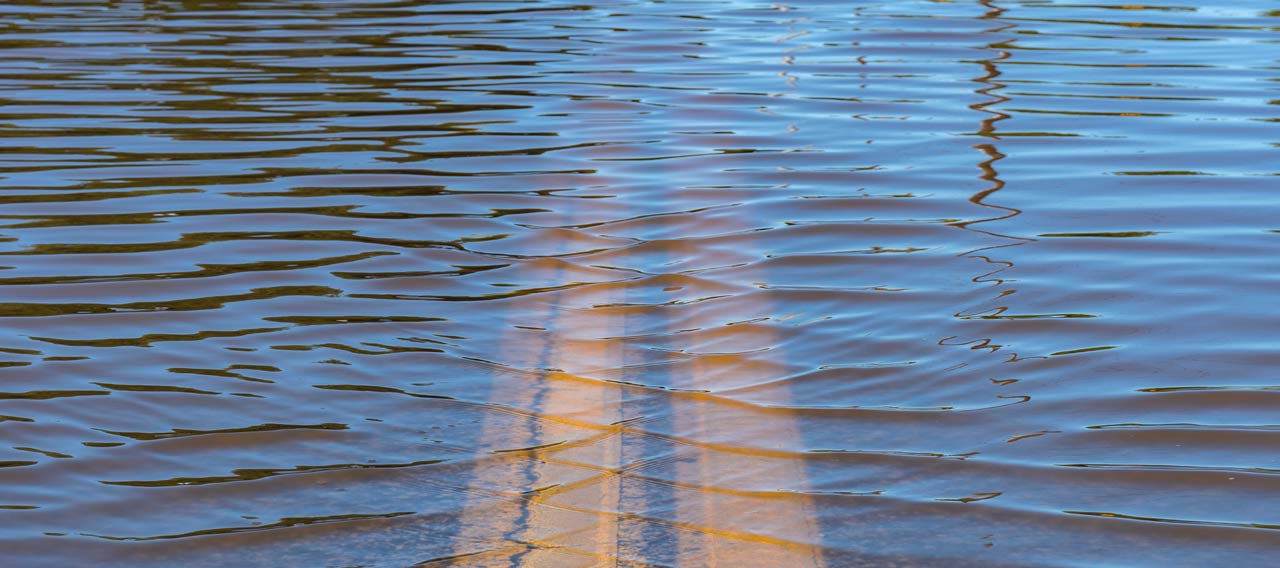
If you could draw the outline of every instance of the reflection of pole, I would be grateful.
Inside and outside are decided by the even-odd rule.
[[[997,110],[987,108],[1011,100],[995,92],[1004,89],[1005,85],[994,81],[1003,74],[997,66],[997,62],[1009,58],[1010,53],[1001,49],[1009,42],[997,42],[986,45],[987,49],[996,50],[996,55],[980,62],[986,74],[973,81],[987,85],[975,92],[992,98],[990,100],[969,105],[971,109],[991,115],[981,122],[978,135],[999,139],[996,133],[996,124],[1011,117]],[[979,19],[997,19],[1007,11],[995,5],[995,0],[977,0],[989,10]],[[1015,24],[1007,23],[984,31],[983,33],[997,33],[1015,27]]]
[[[954,223],[958,227],[996,237],[1016,241],[968,251],[961,256],[973,256],[977,252],[1019,245],[1034,239],[1001,234],[973,227],[972,225],[1011,218],[1021,213],[1018,209],[986,202],[987,198],[1005,187],[1005,183],[1000,177],[995,164],[1007,156],[998,150],[993,141],[973,146],[987,158],[977,165],[981,172],[979,178],[990,183],[990,186],[972,195],[968,200],[975,205],[1000,211],[1000,215]],[[972,80],[983,86],[974,92],[990,98],[972,105],[968,108],[989,115],[981,121],[976,135],[999,141],[997,126],[999,122],[1007,119],[1011,116],[991,107],[1011,100],[997,92],[1006,85],[996,81],[1002,74],[997,63],[1010,57],[1011,53],[1004,49],[1010,41],[998,41],[986,45],[985,48],[996,52],[993,56],[977,62],[982,66],[985,74]],[[994,0],[978,0],[979,4],[988,9],[979,19],[994,20],[1000,18],[1007,10],[996,5]],[[985,278],[1012,266],[1011,262],[994,260],[986,256],[976,255],[987,262],[1001,267],[994,271],[974,277],[974,282],[986,282]],[[1014,23],[1003,23],[983,33],[996,33],[1015,27]],[[1002,283],[1001,279],[994,279],[997,284]]]

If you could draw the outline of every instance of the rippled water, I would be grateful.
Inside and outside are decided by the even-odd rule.
[[[1021,1],[444,1],[21,0],[0,7],[0,545],[10,566],[1145,566],[1268,566],[1280,550],[1280,326],[1275,315],[1280,237],[1280,5],[1254,0],[1145,5]]]

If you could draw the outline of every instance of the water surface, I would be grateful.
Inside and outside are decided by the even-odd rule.
[[[367,1],[102,0],[10,2],[0,8],[0,544],[11,566],[52,566],[1267,566],[1280,549],[1280,329],[1275,313],[1280,243],[1280,12],[1275,2],[1240,0],[1148,5],[1058,1]]]

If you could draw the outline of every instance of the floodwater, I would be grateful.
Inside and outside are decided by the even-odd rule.
[[[1143,5],[1045,0],[917,1],[438,1],[26,0],[0,6],[0,546],[6,566],[246,567],[575,566],[1270,566],[1280,550],[1280,73],[1280,4],[1255,0]]]

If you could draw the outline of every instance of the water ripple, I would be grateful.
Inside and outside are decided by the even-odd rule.
[[[1278,549],[1275,345],[1275,182],[1277,64],[1269,56],[1280,12],[1261,0],[1174,5],[1133,5],[1012,0],[867,2],[409,1],[78,0],[0,5],[0,324],[0,547],[29,566],[1080,566],[1263,566]]]

